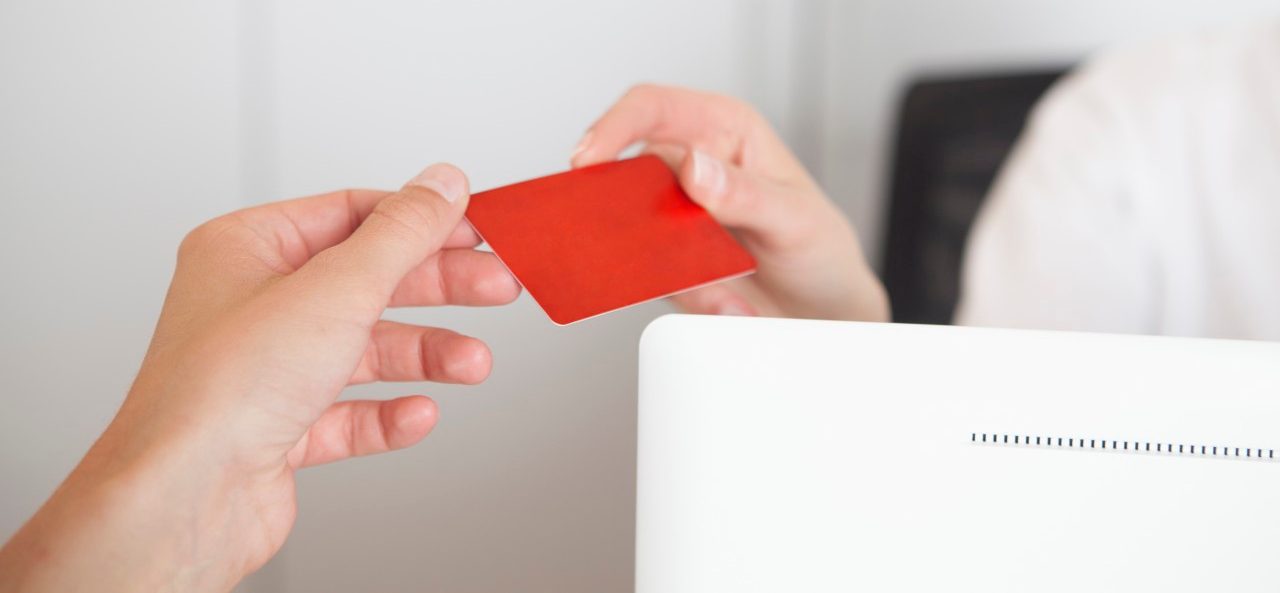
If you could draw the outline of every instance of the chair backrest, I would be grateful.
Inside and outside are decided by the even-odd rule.
[[[1058,68],[1010,74],[920,79],[909,86],[900,105],[894,151],[882,270],[896,322],[950,324],[959,295],[960,266],[969,229],[999,169],[1017,139],[1034,104],[1066,70]]]

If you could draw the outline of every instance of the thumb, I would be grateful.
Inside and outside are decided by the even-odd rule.
[[[784,243],[801,231],[804,215],[802,201],[794,199],[794,190],[749,173],[700,150],[692,150],[684,160],[679,169],[680,182],[692,200],[699,204],[723,225],[746,232],[768,243]]]
[[[299,272],[313,272],[313,279],[334,289],[331,293],[358,293],[374,299],[380,308],[385,306],[403,278],[432,254],[440,250],[462,219],[469,199],[468,181],[460,170],[449,164],[435,164],[428,167],[403,186],[401,190],[380,200],[369,214],[347,239],[313,258]]]

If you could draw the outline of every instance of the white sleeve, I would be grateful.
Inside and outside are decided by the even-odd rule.
[[[964,325],[1134,333],[1147,333],[1153,329],[1153,261],[1135,209],[1131,181],[1142,174],[1133,153],[1140,140],[1121,109],[1125,83],[1114,78],[1100,80],[1088,69],[1061,82],[1037,107],[1029,125],[998,178],[970,236],[962,274],[961,297],[955,321]]]

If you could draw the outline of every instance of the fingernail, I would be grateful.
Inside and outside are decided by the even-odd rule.
[[[406,185],[426,188],[438,194],[450,203],[455,202],[467,193],[467,180],[461,171],[452,165],[437,163],[428,167],[407,183]]]
[[[581,139],[571,155],[570,162],[576,162],[579,156],[586,151],[590,143],[593,134],[592,130],[588,130]]]
[[[705,202],[718,197],[723,191],[725,183],[725,171],[723,165],[718,160],[699,150],[694,150],[692,158],[693,162],[693,184],[702,190],[701,194],[704,199],[700,201]]]

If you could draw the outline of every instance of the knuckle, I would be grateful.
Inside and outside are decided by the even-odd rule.
[[[629,105],[637,109],[653,109],[664,118],[670,113],[673,102],[677,95],[677,90],[673,87],[659,85],[651,83],[641,83],[633,86],[625,93],[619,103]]]
[[[412,235],[414,239],[424,238],[434,229],[439,227],[444,216],[435,205],[436,200],[426,189],[411,189],[381,201],[370,215],[383,219],[392,226]]]
[[[186,258],[211,248],[218,244],[226,234],[230,232],[238,223],[228,216],[220,216],[199,225],[187,233],[179,244],[178,254],[180,259]]]
[[[766,123],[765,117],[751,104],[735,97],[721,95],[714,98],[715,109],[719,112],[725,114],[724,120],[727,125],[725,127],[733,130],[738,135],[755,130]]]
[[[751,104],[737,98],[727,97],[726,106],[726,110],[732,115],[732,119],[736,120],[745,129],[752,129],[767,124],[764,116]]]
[[[753,111],[753,107],[749,103],[731,95],[715,93],[708,93],[706,96],[707,100],[715,106],[718,110],[735,114],[740,114],[746,112]]]
[[[631,100],[642,99],[652,96],[661,92],[664,87],[651,83],[639,83],[630,87],[623,96]]]

